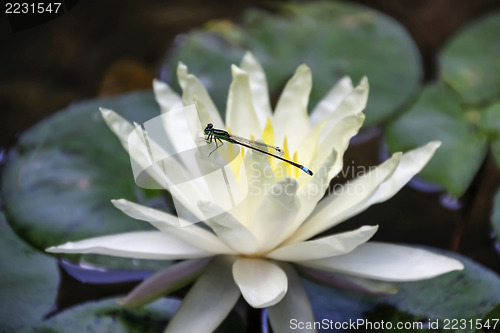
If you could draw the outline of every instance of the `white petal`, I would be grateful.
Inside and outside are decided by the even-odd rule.
[[[300,203],[300,208],[294,222],[287,232],[287,237],[297,230],[304,220],[309,216],[323,196],[330,183],[329,174],[338,157],[336,151],[332,151],[320,168],[316,169],[312,178],[309,182],[300,188],[297,197]]]
[[[367,79],[363,78],[358,86],[344,97],[341,103],[327,119],[320,136],[318,151],[318,159],[317,164],[322,164],[324,158],[330,153],[332,149],[336,150],[340,157],[342,157],[352,137],[357,134],[364,121],[365,117],[362,111],[365,107],[367,101],[369,88]],[[338,158],[338,165],[333,169],[341,170],[343,158]],[[331,177],[336,176],[332,171]]]
[[[364,209],[376,203],[382,202],[387,200],[395,194],[418,173],[419,173],[432,157],[437,149],[442,143],[438,141],[433,141],[424,146],[418,148],[404,153],[397,168],[393,174],[383,183],[380,186],[367,203],[361,208]]]
[[[316,163],[317,159],[319,138],[322,132],[324,126],[327,122],[321,122],[320,124],[311,130],[309,132],[305,138],[301,141],[299,146],[297,150],[297,158],[300,163],[306,164],[310,168],[315,168],[317,164],[310,164],[312,163]],[[304,173],[300,173],[299,179],[299,183],[301,183],[300,179],[302,175],[306,183],[310,181],[310,176],[308,176]]]
[[[223,213],[212,218],[207,219],[204,223],[208,224],[221,240],[228,246],[238,253],[243,253],[247,254],[257,252],[257,241],[251,232],[228,212],[223,212]],[[201,202],[199,208],[203,211],[219,210],[219,207],[213,208],[214,203],[206,202]]]
[[[134,126],[129,122],[125,119],[113,111],[105,108],[99,108],[99,109],[104,120],[113,133],[117,136],[125,150],[128,151],[128,137],[133,130],[134,130]]]
[[[119,304],[127,308],[140,307],[181,288],[193,282],[203,271],[212,258],[202,258],[187,260],[172,265],[148,278],[137,286],[125,297],[118,300]]]
[[[215,235],[208,231],[193,224],[180,227],[179,218],[170,214],[148,207],[134,203],[124,199],[118,200],[112,200],[113,204],[127,215],[133,218],[151,223],[155,227],[163,232],[173,236],[184,242],[203,249],[211,253],[232,253],[233,251],[223,244]]]
[[[360,128],[362,127],[365,117],[363,113],[359,113],[355,115],[345,117],[339,120],[332,118],[328,119],[326,124],[323,127],[320,137],[320,142],[318,146],[317,157],[315,163],[321,165],[324,161],[326,157],[333,150],[337,151],[338,157],[335,164],[331,169],[328,176],[330,181],[343,168],[343,156],[347,148],[352,137],[357,134]]]
[[[189,105],[195,103],[195,97],[203,104],[207,111],[207,115],[208,119],[199,119],[204,123],[212,123],[217,128],[224,128],[224,124],[216,107],[202,83],[195,75],[189,73],[186,65],[181,62],[180,61],[177,70],[177,74],[179,82],[183,90],[182,99],[184,105]]]
[[[377,189],[395,170],[401,157],[401,153],[396,153],[388,160],[376,168],[368,172],[343,186],[340,193],[335,193],[328,196],[317,205],[311,216],[286,242],[286,244],[305,240],[310,238],[317,234],[330,228],[350,217],[360,203],[364,202],[370,198]],[[339,192],[336,188],[335,192]]]
[[[168,176],[162,170],[152,154],[149,148],[155,142],[149,142],[148,136],[140,125],[135,124],[135,128],[128,137],[128,150],[135,182],[139,187],[150,189],[167,189],[170,181]]]
[[[298,185],[296,180],[288,177],[275,184],[263,200],[261,204],[257,209],[251,223],[250,228],[252,232],[256,237],[259,244],[259,251],[264,252],[269,251],[281,242],[286,235],[285,232],[293,222],[299,209],[299,202],[296,197]]]
[[[155,99],[160,106],[162,113],[167,112],[171,110],[183,107],[182,101],[180,96],[166,83],[156,79],[153,79],[153,87],[155,95]]]
[[[335,221],[335,225],[351,217],[360,213],[372,205],[386,200],[390,198],[394,195],[416,174],[426,165],[436,150],[440,146],[440,142],[435,141],[429,143],[426,145],[408,152],[402,155],[396,168],[378,187],[375,192],[364,200],[361,200],[344,213],[337,215],[331,222]]]
[[[224,176],[224,169],[231,160],[238,155],[229,156],[230,151],[228,143],[209,158],[209,156],[214,149],[215,145],[208,145],[203,138],[203,131],[200,121],[202,117],[201,110],[193,105],[189,106],[174,110],[155,118],[153,122],[149,121],[145,125],[148,137],[155,136],[154,140],[149,140],[149,147],[156,162],[164,171],[168,181],[167,188],[178,201],[197,217],[199,221],[203,219],[203,214],[198,210],[197,202],[201,200],[217,201],[219,205],[225,208],[231,203],[227,194],[228,187],[218,185],[226,180],[227,176],[232,177],[227,183],[232,186],[231,180],[235,180],[232,171]],[[160,143],[164,145],[167,140],[172,144],[164,147],[154,143]],[[224,152],[224,158],[215,159]],[[239,188],[234,186],[231,190]],[[226,205],[221,204],[225,200]]]
[[[355,230],[341,233],[330,236],[317,239],[310,241],[296,243],[281,247],[269,253],[266,257],[277,260],[294,262],[308,260],[312,260],[335,256],[341,255],[350,252],[360,245],[366,242],[375,234],[378,229],[378,226],[363,226]]]
[[[363,111],[366,106],[367,101],[369,92],[369,85],[367,77],[363,77],[358,86],[353,90],[346,95],[336,109],[333,114],[337,119],[341,119],[345,117],[357,114]]]
[[[279,303],[268,308],[269,319],[274,333],[290,333],[290,322],[293,318],[299,322],[314,322],[314,315],[308,298],[300,278],[295,270],[295,268],[290,265],[283,263],[282,266],[286,273],[288,281],[288,290],[284,298]],[[315,330],[303,329],[293,329],[293,332],[299,332],[310,333],[315,332]]]
[[[253,104],[260,124],[260,128],[264,128],[265,125],[268,118],[272,117],[268,88],[265,74],[258,60],[254,57],[252,53],[247,51],[244,56],[240,65],[241,69],[248,73],[250,81],[250,86]]]
[[[340,288],[346,290],[351,290],[360,293],[382,296],[383,295],[389,295],[397,293],[398,287],[393,283],[377,281],[375,280],[357,277],[339,273],[335,273],[309,267],[298,265],[296,267],[300,275],[316,283],[335,288]]]
[[[273,123],[276,124],[275,131],[275,142],[279,147],[283,141],[285,136],[287,136],[288,146],[292,152],[296,151],[300,143],[309,132],[309,120],[307,111],[307,107],[312,84],[312,77],[310,69],[305,65],[300,65],[297,69],[295,74],[287,83],[280,97],[275,110]]]
[[[336,110],[338,106],[345,96],[353,90],[352,82],[350,78],[346,76],[341,79],[337,83],[326,95],[318,104],[311,113],[310,118],[311,125],[313,126],[317,124],[328,117]]]
[[[253,104],[250,88],[249,77],[247,73],[233,64],[231,67],[233,79],[229,89],[226,114],[226,126],[230,129],[231,133],[247,138],[253,136],[257,138],[261,137],[263,127],[260,126]]]
[[[207,191],[203,191],[203,178],[196,178],[187,173],[186,168],[181,165],[178,160],[172,157],[166,158],[169,156],[163,148],[156,144],[138,124],[135,129],[129,136],[129,153],[135,182],[138,186],[149,189],[166,189],[172,194],[179,216],[186,217],[185,215],[180,215],[185,207],[190,213],[189,215],[191,224],[200,221],[204,218],[196,205],[196,198],[202,198],[207,199]]]
[[[287,277],[285,273],[280,267],[273,263],[262,259],[240,258],[233,265],[233,277],[241,292],[246,301],[254,308],[262,308],[274,305],[280,301],[285,295],[287,291]]]
[[[249,227],[257,206],[258,207],[268,191],[276,182],[274,174],[271,167],[269,156],[257,152],[246,150],[244,156],[244,168],[240,168],[245,171],[239,178],[245,181],[247,192],[244,201],[237,205],[231,212],[238,220],[246,226]]]
[[[426,279],[430,278],[456,270],[462,270],[464,266],[457,260],[440,255],[421,249],[405,246],[374,242],[370,242],[362,245],[353,251],[347,254],[329,258],[303,262],[300,264],[320,269],[348,274],[356,276],[385,281],[412,281]]]
[[[122,257],[145,259],[184,259],[210,256],[211,254],[201,249],[183,242],[167,234],[156,231],[145,231],[141,232],[134,232],[91,238],[75,242],[68,242],[59,246],[47,248],[46,252],[59,253],[91,253]]]
[[[231,264],[226,257],[216,257],[209,265],[206,270],[189,291],[178,310],[166,328],[165,333],[183,333],[187,332],[206,333],[213,332],[230,312],[235,305],[240,295],[239,291],[233,280],[231,273]]]

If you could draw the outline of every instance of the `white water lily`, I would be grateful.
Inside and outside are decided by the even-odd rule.
[[[318,280],[338,282],[362,291],[380,294],[396,292],[393,282],[427,279],[464,267],[456,260],[413,247],[368,241],[379,227],[369,225],[350,231],[312,239],[316,235],[333,227],[373,205],[390,198],[427,164],[441,143],[433,142],[403,154],[398,152],[381,165],[358,177],[322,200],[330,182],[342,169],[344,153],[350,140],[359,130],[363,122],[368,93],[368,81],[364,77],[356,88],[349,78],[342,78],[308,116],[307,107],[312,81],[310,69],[304,65],[300,66],[285,87],[273,113],[271,109],[265,75],[260,65],[251,54],[246,53],[240,67],[232,66],[233,79],[228,97],[225,123],[221,118],[203,85],[182,63],[176,71],[183,93],[181,98],[166,84],[154,81],[154,91],[163,113],[195,103],[200,120],[244,137],[260,139],[269,144],[283,147],[286,157],[315,171],[312,177],[290,165],[256,152],[242,151],[231,164],[232,172],[229,180],[241,187],[251,184],[256,191],[249,191],[243,201],[231,209],[203,221],[204,227],[197,224],[180,227],[176,216],[122,199],[113,200],[113,204],[129,216],[150,223],[160,231],[134,232],[93,238],[49,248],[48,252],[91,253],[146,259],[184,259],[147,279],[120,302],[125,306],[140,306],[195,281],[165,332],[212,332],[231,310],[241,295],[253,308],[267,308],[274,332],[288,332],[290,318],[306,322],[314,321],[313,313],[298,274]],[[135,127],[111,110],[102,109],[102,116],[138,164],[143,158],[130,150],[126,140]],[[205,192],[193,185],[185,190],[172,193],[188,210],[206,212],[218,210],[218,201],[197,200],[197,208],[185,199]],[[170,172],[156,174],[163,182],[174,183],[183,166]],[[168,129],[170,137],[181,135],[185,128],[174,123]],[[217,189],[219,185],[211,179],[204,179],[205,189]],[[225,152],[221,147],[216,154]]]

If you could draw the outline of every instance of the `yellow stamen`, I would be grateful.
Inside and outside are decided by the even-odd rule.
[[[242,185],[240,183],[240,170],[244,160],[244,149],[240,149],[240,151],[236,158],[230,162],[230,166],[232,171],[235,176],[236,180],[238,183],[238,185]]]
[[[244,156],[244,151],[243,147],[239,147],[240,149],[238,155],[230,162],[230,166],[232,171],[233,172],[238,183],[240,186],[240,173],[241,165],[243,164]],[[225,146],[228,151],[233,149],[233,144],[228,142],[225,142]],[[231,134],[231,130],[228,128],[226,129],[229,134]]]
[[[294,167],[293,169],[295,172],[295,178],[298,178],[299,176],[299,168]],[[298,155],[297,152],[295,152],[293,158],[293,162],[297,163],[298,158],[297,155]]]
[[[274,146],[274,133],[273,126],[271,122],[271,120],[268,116],[266,124],[263,131],[262,138],[262,139],[266,144]],[[275,169],[274,168],[275,159],[271,157],[270,158],[271,168]]]
[[[284,158],[288,160],[290,160],[290,153],[288,147],[287,141],[287,137],[285,135],[284,140],[284,145],[283,143],[284,149]],[[285,164],[287,173],[290,178],[292,175],[291,165],[289,163],[281,162]]]

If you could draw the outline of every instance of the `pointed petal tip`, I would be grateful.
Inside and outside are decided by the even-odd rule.
[[[397,159],[399,160],[402,156],[404,154],[401,152],[396,152],[391,156],[391,160],[392,158]]]
[[[249,51],[247,50],[244,55],[241,62],[242,68],[243,66],[243,64],[248,63],[252,64],[253,63],[257,63],[258,65],[258,61],[251,51]]]
[[[126,204],[128,201],[125,199],[112,199],[110,200],[112,204],[116,207],[127,205]]]
[[[358,93],[361,98],[361,95],[363,99],[367,99],[369,92],[370,87],[369,86],[369,82],[367,77],[365,75],[360,81],[358,85],[357,85],[355,89]]]
[[[154,78],[153,81],[153,88],[156,92],[156,90],[160,90],[165,88],[169,86],[168,85],[167,83],[160,80],[161,79]]]
[[[56,246],[52,246],[47,248],[46,247],[45,252],[53,253],[57,253],[57,248]]]
[[[157,78],[153,78],[153,84],[165,84],[164,82]]]
[[[450,269],[451,267],[450,271],[453,271],[458,270],[456,271],[464,270],[465,266],[464,267],[463,263],[458,260],[454,259],[448,257],[448,258],[451,262]]]
[[[239,75],[248,76],[248,73],[236,65],[234,64],[231,65],[231,70],[233,78],[233,79]]]
[[[357,87],[356,86],[356,90],[368,93],[369,91],[369,82],[367,77],[365,76],[363,76],[363,77],[360,81]]]
[[[251,51],[250,50],[246,50],[244,54],[243,58],[255,58],[255,57]]]
[[[55,246],[52,246],[45,249],[46,252],[53,253],[68,253],[66,250],[74,248],[74,243],[72,242],[66,242],[66,243]]]
[[[432,141],[427,144],[430,148],[434,148],[434,150],[438,148],[442,145],[442,142],[438,140],[434,141]]]
[[[350,76],[346,75],[347,76],[343,76],[340,80],[338,80],[337,84],[341,84],[350,85],[352,88],[352,80]]]
[[[367,87],[368,89],[369,85],[369,81],[367,77],[368,76],[363,76],[361,80],[360,81],[359,86],[363,87]]]
[[[312,75],[311,72],[311,70],[309,66],[305,64],[302,64],[298,66],[296,70],[296,74],[299,74],[297,73]]]
[[[107,117],[109,114],[114,113],[114,111],[110,109],[103,107],[99,107],[99,111],[100,111],[103,117]]]
[[[379,228],[379,225],[378,224],[376,225],[364,225],[358,229],[361,231],[370,230],[375,230],[376,232]]]

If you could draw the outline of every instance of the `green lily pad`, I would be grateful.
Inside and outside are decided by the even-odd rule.
[[[23,133],[15,149],[11,150],[3,172],[1,190],[7,215],[10,223],[17,233],[34,246],[40,249],[70,241],[108,234],[152,228],[149,224],[126,216],[111,204],[110,199],[122,198],[162,207],[166,204],[160,192],[144,191],[135,185],[128,155],[102,119],[98,107],[103,106],[114,110],[129,120],[141,123],[159,114],[159,109],[151,92],[141,92],[116,97],[93,100],[72,105]]]
[[[67,332],[69,327],[75,332],[151,333],[163,332],[169,321],[173,316],[181,301],[173,298],[162,298],[142,308],[130,309],[126,309],[118,305],[115,299],[102,300],[97,302],[91,302],[76,306],[60,313],[45,321],[20,332],[27,333],[50,333],[59,333]],[[241,319],[233,311],[214,333],[221,333],[244,332],[246,328]],[[193,320],[197,320],[194,315]]]
[[[497,241],[500,242],[500,189],[496,194],[494,198],[493,205],[493,211],[491,219],[494,231],[495,231],[497,237]]]
[[[224,113],[228,88],[231,81],[230,64],[239,64],[245,51],[250,50],[261,63],[265,71],[273,100],[279,93],[298,65],[304,63],[311,67],[313,75],[313,85],[310,101],[310,110],[340,78],[346,75],[351,76],[355,84],[366,74],[370,82],[370,95],[366,113],[365,127],[383,121],[402,105],[417,91],[421,78],[421,70],[418,50],[406,31],[394,20],[372,9],[363,6],[338,2],[316,2],[279,6],[277,15],[258,10],[248,10],[243,16],[239,25],[226,21],[214,21],[201,30],[197,30],[181,36],[168,61],[168,68],[175,69],[179,60],[189,66],[191,72],[199,77],[206,86],[219,109]],[[176,82],[175,70],[171,70],[171,82]]]
[[[481,116],[479,124],[480,127],[487,137],[490,143],[490,148],[497,163],[500,167],[500,101],[497,101],[486,108],[481,112]]]
[[[48,255],[41,253],[21,240],[12,230],[5,219],[4,215],[0,212],[0,282],[0,300],[0,332],[67,332],[69,327],[75,332],[138,332],[142,333],[151,332],[162,332],[180,304],[180,300],[172,298],[163,298],[140,309],[124,309],[116,303],[116,298],[82,304],[57,313],[48,319],[44,319],[52,310],[58,293],[59,275],[56,259]],[[221,333],[232,332],[236,330],[245,331],[245,326],[241,318],[233,311],[215,332]]]
[[[18,332],[22,329],[29,327],[34,323],[41,321],[44,316],[50,312],[55,300],[59,278],[56,259],[40,253],[19,239],[9,226],[3,214],[0,211],[0,272],[0,300],[0,332]]]
[[[424,248],[433,252],[455,258],[464,264],[464,270],[451,272],[432,279],[400,284],[398,293],[387,297],[382,301],[395,306],[398,310],[408,312],[418,317],[434,319],[440,319],[440,324],[444,324],[443,319],[471,319],[482,318],[496,305],[500,302],[500,279],[497,274],[465,257],[454,253],[436,249]],[[457,332],[475,332],[475,327],[469,327]]]
[[[328,287],[303,279],[303,283],[309,298],[314,314],[316,322],[325,318],[337,322],[345,321],[351,319],[355,320],[359,318],[364,318],[364,314],[374,309],[377,299],[376,298]]]
[[[382,332],[393,332],[397,322],[421,322],[425,325],[438,319],[441,326],[445,324],[444,319],[474,319],[484,317],[494,306],[500,302],[500,279],[495,273],[463,256],[442,250],[430,248],[424,248],[430,251],[452,257],[461,261],[466,268],[462,271],[451,272],[432,279],[398,284],[399,292],[393,295],[380,297],[372,296],[367,296],[326,287],[307,281],[304,284],[314,311],[315,320],[319,321],[323,319],[332,320],[333,323],[355,321],[365,319],[373,323],[383,321],[392,323],[392,329],[376,330]],[[369,330],[365,327],[358,327],[358,332],[365,332]],[[462,330],[456,332],[474,332],[475,328]],[[421,330],[402,330],[406,332]],[[442,332],[436,329],[431,332]]]
[[[485,333],[492,332],[500,330],[500,304],[499,304],[491,310],[485,317],[479,320],[478,321],[480,325],[476,331],[474,332],[477,333]]]
[[[500,13],[498,11],[488,16],[480,19],[455,37],[445,48],[441,58],[442,76],[446,82],[450,85],[458,92],[465,103],[472,104],[487,102],[500,96],[500,56],[500,40],[497,35],[500,30]]]
[[[418,100],[404,115],[390,124],[386,129],[385,136],[388,147],[391,152],[400,151],[406,151],[424,145],[430,141],[439,140],[443,143],[426,167],[419,173],[420,177],[428,181],[441,185],[455,197],[462,195],[470,183],[481,164],[487,151],[487,139],[477,126],[480,115],[477,111],[463,109],[456,94],[440,83],[436,83],[425,88]]]
[[[121,307],[116,303],[116,299],[111,299],[95,302],[86,303],[69,309],[58,314],[53,317],[23,331],[24,333],[33,332],[49,332],[54,333],[61,332],[67,332],[68,327],[75,332],[102,332],[153,333],[162,332],[169,320],[175,312],[180,302],[174,299],[167,299],[163,298],[143,308],[137,309],[125,309]]]

